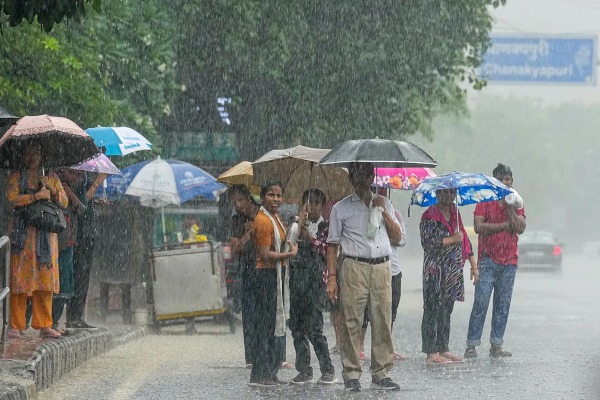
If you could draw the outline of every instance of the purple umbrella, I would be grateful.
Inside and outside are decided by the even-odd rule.
[[[103,173],[117,175],[123,175],[121,171],[114,165],[106,155],[102,153],[99,153],[92,158],[70,167],[72,169],[80,170],[90,172],[99,173]]]

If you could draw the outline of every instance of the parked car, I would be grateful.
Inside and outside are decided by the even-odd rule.
[[[557,241],[551,232],[535,230],[526,230],[519,238],[518,244],[519,254],[519,268],[536,269],[540,269],[547,268],[556,270],[560,270],[562,265],[562,249],[563,245]]]

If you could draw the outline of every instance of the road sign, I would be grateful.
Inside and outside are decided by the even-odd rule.
[[[492,44],[484,56],[484,60],[478,72],[480,76],[492,83],[532,83],[553,84],[596,85],[596,36],[566,36],[562,37],[552,36],[519,37],[511,36],[491,36]]]

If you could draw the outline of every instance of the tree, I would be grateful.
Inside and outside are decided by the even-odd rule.
[[[4,31],[2,46],[0,46],[0,94],[6,107],[18,115],[50,114],[66,116],[84,127],[115,124],[129,126],[142,132],[152,140],[156,133],[155,121],[161,114],[169,112],[169,105],[174,92],[180,91],[180,85],[175,83],[175,59],[174,42],[176,31],[161,0],[147,0],[142,8],[132,2],[108,2],[102,14],[89,14],[85,24],[58,25],[49,33],[40,32],[35,26],[25,24]]]
[[[188,90],[177,99],[173,115],[160,123],[174,132],[189,130],[190,126],[216,131],[225,129],[216,116],[216,98],[222,96],[233,97],[232,127],[238,135],[240,148],[245,158],[252,159],[271,148],[301,143],[321,147],[331,146],[343,138],[374,137],[406,138],[418,131],[431,136],[431,119],[440,112],[463,112],[465,94],[458,81],[465,80],[479,88],[485,85],[472,74],[488,45],[491,20],[487,7],[500,5],[501,1],[455,0],[396,1],[392,0],[338,2],[334,0],[293,2],[238,0],[216,0],[193,3],[177,0],[173,6],[181,17],[181,26],[186,34],[179,39],[179,78]]]
[[[45,0],[35,0],[31,1],[15,0],[0,0],[0,14],[5,13],[8,17],[8,21],[11,27],[19,25],[24,19],[31,24],[36,20],[43,28],[46,32],[50,32],[55,24],[59,23],[64,19],[70,19],[79,20],[86,15],[86,3],[90,3],[96,11],[100,11],[101,5],[101,0],[55,0],[51,1]]]

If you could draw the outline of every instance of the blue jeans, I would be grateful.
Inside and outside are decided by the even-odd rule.
[[[482,257],[479,261],[479,281],[476,286],[473,306],[470,318],[467,339],[467,346],[479,346],[481,343],[481,338],[492,291],[494,292],[493,301],[492,322],[490,340],[490,344],[501,346],[503,345],[503,338],[507,323],[512,295],[517,266],[515,265],[503,265],[495,263],[490,257]]]

